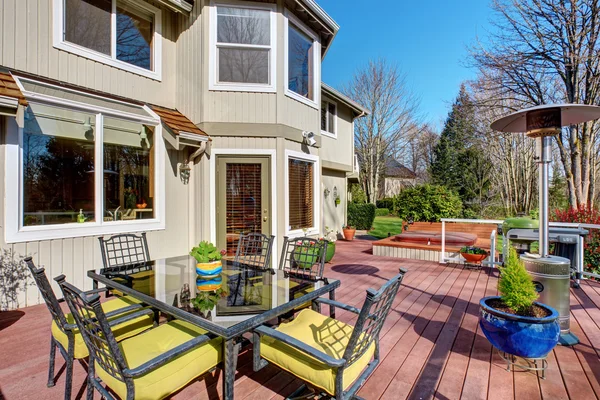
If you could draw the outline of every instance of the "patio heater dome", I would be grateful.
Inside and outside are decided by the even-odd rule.
[[[539,255],[532,255],[527,253],[521,256],[529,273],[535,281],[541,302],[559,310],[559,321],[561,328],[560,344],[573,345],[579,342],[577,337],[570,332],[570,305],[569,301],[570,259],[549,255],[549,209],[548,204],[549,166],[551,162],[551,138],[561,133],[562,127],[582,123],[600,118],[600,107],[591,105],[573,104],[554,104],[533,107],[524,109],[494,121],[491,125],[492,129],[503,132],[524,133],[528,136],[536,139],[536,161],[539,166]]]

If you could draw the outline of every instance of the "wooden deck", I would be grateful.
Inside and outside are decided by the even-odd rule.
[[[477,316],[479,298],[496,293],[496,272],[449,267],[429,262],[371,256],[371,242],[356,240],[352,243],[339,242],[334,264],[328,266],[327,276],[341,279],[342,285],[336,296],[340,300],[360,307],[365,288],[379,286],[402,266],[409,269],[382,333],[381,348],[382,363],[358,394],[367,399],[522,399],[597,399],[600,395],[600,285],[586,282],[581,289],[571,290],[572,331],[579,336],[581,343],[573,348],[558,347],[549,355],[549,368],[545,381],[528,372],[507,372],[502,361],[478,329]],[[13,312],[0,313],[0,399],[61,399],[65,373],[60,374],[56,388],[46,388],[50,316],[44,306],[36,306]],[[255,374],[252,370],[250,351],[240,355],[235,390],[237,399],[282,399],[301,383],[272,365]],[[213,375],[204,377],[176,395],[176,399],[218,399],[221,391],[221,375],[218,370]],[[75,364],[74,393],[85,394],[84,370]],[[347,312],[338,312],[338,318],[352,323],[353,315]],[[57,371],[63,363],[58,360]]]

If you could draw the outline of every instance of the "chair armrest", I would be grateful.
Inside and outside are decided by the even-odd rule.
[[[135,304],[115,310],[108,312],[105,313],[106,317],[110,318],[115,316],[121,314],[136,310],[140,310],[144,308],[145,307],[141,304]]]
[[[357,308],[337,301],[320,297],[315,299],[314,298],[313,302],[325,304],[329,305],[349,311],[358,314],[360,313],[360,309]]]
[[[307,354],[321,362],[329,366],[338,368],[343,366],[347,363],[345,359],[337,359],[306,344],[290,336],[271,328],[264,326],[260,326],[253,331],[261,335],[271,337]]]
[[[114,319],[110,321],[109,322],[110,327],[113,328],[113,327],[118,325],[129,321],[146,315],[154,315],[154,312],[150,309],[142,309],[142,310],[128,314],[119,318]]]
[[[104,287],[105,288],[101,288],[89,290],[84,292],[85,295],[89,296],[93,294],[102,293],[107,291],[108,289]]]
[[[143,375],[167,363],[178,356],[195,348],[207,342],[213,338],[207,335],[200,335],[160,355],[133,369],[126,369],[122,372],[124,376],[130,378],[135,378],[136,376]]]

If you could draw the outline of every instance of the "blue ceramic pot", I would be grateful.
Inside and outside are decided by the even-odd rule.
[[[535,304],[550,311],[550,315],[544,318],[524,317],[499,311],[489,306],[488,301],[501,298],[498,295],[480,299],[479,325],[483,333],[493,346],[501,351],[517,356],[527,358],[540,358],[545,356],[557,345],[560,334],[560,329],[558,321],[558,312],[549,306],[536,302]]]

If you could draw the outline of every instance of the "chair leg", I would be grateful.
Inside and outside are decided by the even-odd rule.
[[[310,388],[305,384],[303,384],[285,399],[287,400],[295,400],[310,399],[314,399],[316,395],[315,391]]]
[[[51,334],[50,347],[49,370],[48,374],[48,378],[47,387],[54,387],[55,385],[54,374],[55,368],[55,364],[56,348],[57,346],[54,339],[52,335]]]
[[[73,372],[74,350],[74,338],[70,337],[69,340],[68,349],[68,353],[66,361],[66,373],[65,396],[65,400],[71,400],[72,384]]]
[[[90,355],[88,362],[88,369],[87,388],[86,399],[89,400],[93,400],[94,392],[94,388],[95,366],[95,362],[94,362],[92,357]]]

